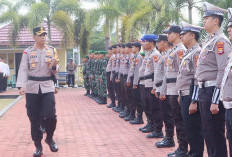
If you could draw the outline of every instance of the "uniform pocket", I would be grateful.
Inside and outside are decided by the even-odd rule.
[[[30,57],[29,59],[29,63],[30,65],[29,66],[31,70],[35,69],[38,65],[38,58],[36,57]]]

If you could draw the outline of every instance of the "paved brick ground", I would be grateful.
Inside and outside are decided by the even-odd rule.
[[[139,132],[138,128],[144,125],[131,125],[118,117],[118,115],[110,109],[107,109],[105,105],[99,105],[89,98],[83,96],[85,90],[81,89],[60,89],[58,96],[56,94],[58,122],[57,129],[54,137],[59,146],[59,152],[55,153],[50,152],[48,147],[43,141],[44,153],[43,157],[165,157],[167,153],[174,151],[175,148],[158,149],[153,145],[158,139],[147,139],[144,134]],[[34,150],[34,146],[31,140],[30,133],[30,126],[29,121],[26,115],[25,104],[25,99],[22,99],[3,116],[0,119],[0,157],[26,157],[31,156]],[[17,90],[11,90],[4,94],[17,94]]]

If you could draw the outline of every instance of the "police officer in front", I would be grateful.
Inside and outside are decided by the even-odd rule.
[[[223,102],[224,108],[226,109],[225,116],[226,125],[227,131],[227,136],[229,143],[229,148],[230,156],[232,156],[232,94],[231,96],[232,90],[231,91],[232,87],[232,51],[230,51],[229,57],[227,63],[227,65],[225,70],[224,75],[221,86],[221,94]],[[229,38],[232,42],[232,8],[229,8],[228,11],[228,18],[229,20],[228,29]]]
[[[58,145],[54,142],[53,137],[57,122],[55,104],[55,99],[54,94],[55,90],[54,83],[51,77],[58,72],[59,68],[57,62],[59,61],[56,49],[52,47],[45,44],[46,38],[47,33],[43,27],[37,27],[33,29],[35,45],[28,48],[24,51],[21,62],[19,70],[17,82],[17,86],[19,90],[20,95],[24,95],[26,92],[26,102],[27,114],[29,118],[31,125],[31,137],[34,142],[36,149],[33,155],[35,157],[40,157],[42,154],[42,146],[41,142],[43,135],[40,129],[40,122],[41,116],[44,121],[46,131],[47,135],[45,142],[49,145],[51,152],[58,152]]]
[[[182,22],[182,26],[181,39],[183,43],[187,48],[186,55],[182,60],[177,78],[177,87],[179,94],[179,98],[181,107],[181,111],[184,124],[188,140],[190,147],[189,155],[192,157],[203,157],[204,145],[204,141],[202,133],[202,126],[200,112],[199,112],[197,100],[193,101],[192,100],[191,101],[194,88],[194,86],[198,84],[197,83],[196,79],[194,76],[196,71],[197,63],[201,49],[201,48],[198,42],[200,35],[200,31],[202,28],[197,26],[191,25],[185,22]]]
[[[230,49],[230,42],[225,36],[220,28],[223,21],[225,10],[215,6],[205,1],[203,5],[204,9],[203,21],[204,29],[209,33],[209,37],[203,45],[199,58],[196,73],[196,77],[198,82],[199,88],[199,102],[200,110],[203,126],[203,133],[206,143],[208,155],[211,157],[227,157],[227,152],[225,136],[225,110],[221,101],[219,101],[219,96],[221,88],[221,84],[224,72],[226,66],[226,62]]]

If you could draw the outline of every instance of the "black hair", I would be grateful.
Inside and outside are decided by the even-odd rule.
[[[224,17],[222,16],[216,15],[212,15],[212,18],[218,18],[219,22],[218,25],[220,28],[224,19]]]

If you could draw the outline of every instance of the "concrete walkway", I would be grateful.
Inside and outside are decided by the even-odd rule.
[[[59,151],[55,153],[50,152],[49,147],[43,142],[44,153],[43,157],[166,157],[168,153],[173,151],[177,148],[170,148],[158,149],[153,144],[161,139],[147,139],[145,134],[138,131],[138,128],[144,125],[132,125],[117,116],[118,114],[107,108],[106,105],[99,105],[87,97],[83,96],[85,91],[81,88],[76,88],[60,89],[59,93],[56,95],[58,122],[54,138],[59,147]],[[23,98],[5,114],[0,119],[0,157],[30,157],[35,149],[30,134],[30,124],[26,115],[25,102],[25,98]],[[17,94],[17,90],[10,90],[4,94]]]

